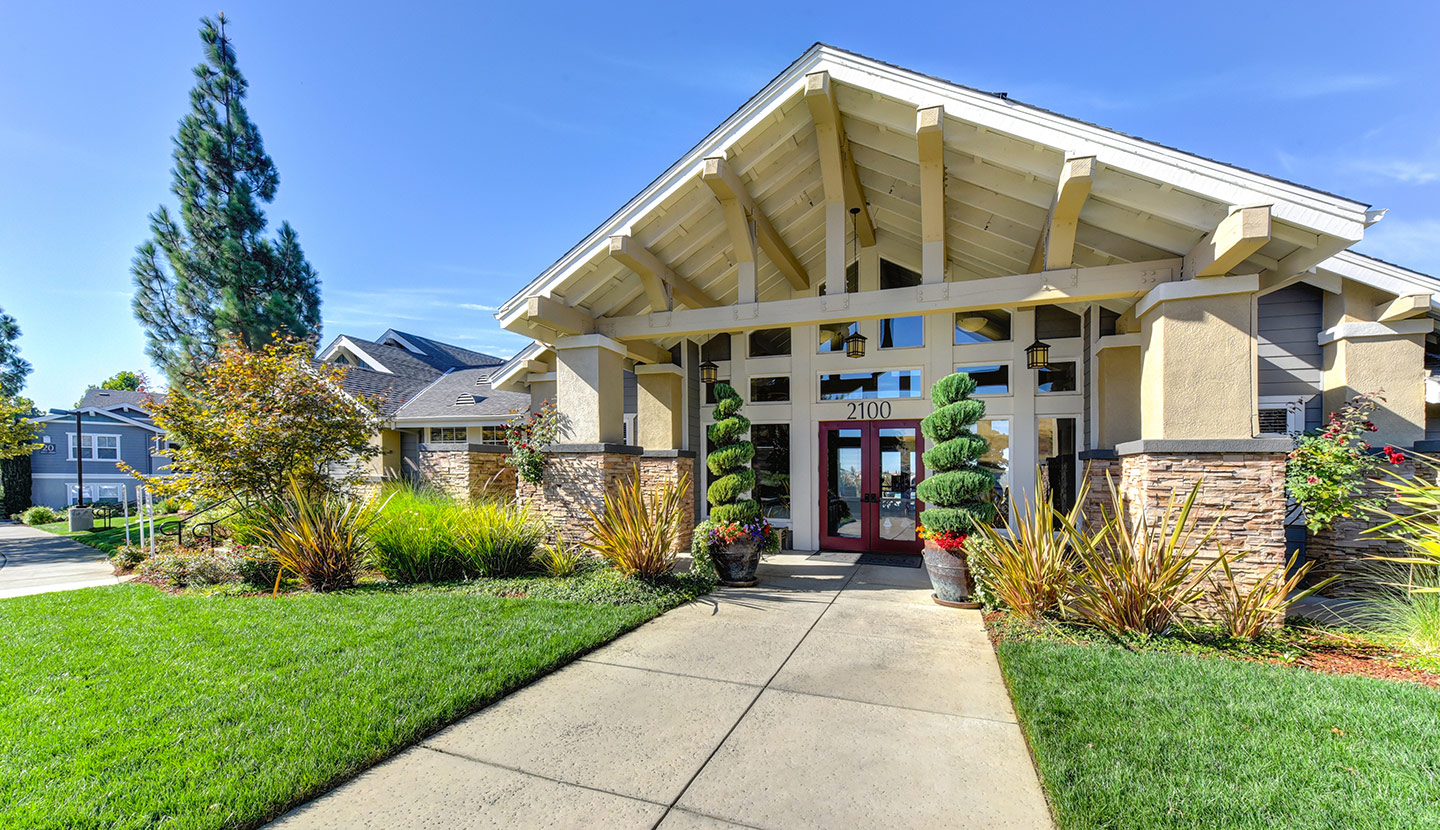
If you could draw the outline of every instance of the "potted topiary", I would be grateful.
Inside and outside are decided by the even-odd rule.
[[[966,373],[954,373],[935,383],[931,395],[936,410],[922,421],[921,430],[932,446],[923,454],[929,475],[918,485],[917,494],[928,507],[922,512],[920,534],[924,540],[924,561],[934,589],[933,600],[944,606],[978,608],[980,603],[972,601],[972,585],[964,551],[967,537],[981,526],[994,520],[996,510],[990,499],[995,487],[995,474],[978,464],[989,443],[971,429],[986,414],[984,402],[969,399],[978,384]]]
[[[749,429],[751,423],[739,413],[744,401],[730,384],[716,383],[714,393],[717,402],[714,412],[715,422],[709,429],[709,436],[716,448],[708,454],[707,465],[712,477],[707,490],[707,500],[711,507],[708,521],[697,527],[693,547],[697,554],[707,554],[713,563],[720,584],[731,587],[748,587],[757,584],[756,575],[760,554],[778,549],[779,536],[763,517],[758,502],[745,496],[755,487],[756,477],[750,465],[755,453],[754,445],[742,437]]]

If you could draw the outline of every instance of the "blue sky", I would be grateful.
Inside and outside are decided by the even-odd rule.
[[[1045,4],[736,3],[689,8],[687,4],[380,4],[360,1],[334,9],[315,3],[226,2],[242,70],[250,82],[249,108],[281,173],[279,196],[268,209],[272,227],[289,219],[323,281],[325,334],[375,335],[391,325],[505,356],[523,344],[496,326],[490,311],[615,210],[817,40],[1195,152],[1392,209],[1358,250],[1440,275],[1440,58],[1435,57],[1440,13],[1433,3],[1357,3]],[[23,353],[35,366],[27,391],[42,407],[71,405],[85,386],[123,369],[148,369],[140,330],[131,314],[129,261],[147,232],[147,215],[169,197],[171,141],[200,55],[196,24],[215,4],[184,2],[50,4],[0,0],[0,306],[20,320]]]

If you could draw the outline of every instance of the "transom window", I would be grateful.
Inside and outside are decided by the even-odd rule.
[[[880,349],[920,347],[924,345],[924,318],[920,316],[889,318],[881,320],[881,328]]]
[[[495,425],[487,425],[479,428],[480,434],[480,443],[487,444],[505,444],[506,440],[505,435],[507,427]]]
[[[749,357],[788,356],[791,352],[791,330],[787,328],[776,328],[752,331],[749,336]]]
[[[955,345],[1003,341],[1011,340],[1011,313],[1002,309],[989,309],[960,312],[955,314]]]
[[[820,375],[820,401],[840,400],[918,398],[921,394],[921,378],[919,370],[893,370],[879,372],[833,373]]]
[[[1077,388],[1077,367],[1075,362],[1071,361],[1052,362],[1038,370],[1037,383],[1037,393],[1047,393],[1075,392]]]
[[[977,383],[975,395],[1001,395],[1010,393],[1009,364],[992,364],[988,365],[956,366],[956,372],[963,372],[969,374]]]
[[[432,427],[430,430],[430,443],[465,443],[467,440],[467,428],[463,427]]]
[[[832,322],[819,325],[819,336],[818,353],[841,352],[845,351],[845,338],[854,333],[858,332],[858,322]]]
[[[120,436],[112,434],[100,434],[86,433],[82,436],[80,457],[84,460],[109,460],[116,461],[120,460]],[[76,460],[76,437],[75,433],[69,433],[69,460]]]
[[[755,403],[788,402],[790,398],[790,378],[786,376],[773,376],[750,378],[750,402]]]

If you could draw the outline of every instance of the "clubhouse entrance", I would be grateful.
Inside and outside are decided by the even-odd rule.
[[[872,421],[826,421],[819,424],[820,468],[820,546],[825,550],[921,553],[922,543],[916,534],[920,507],[915,486],[925,476],[921,454],[924,448],[918,420],[880,420]]]

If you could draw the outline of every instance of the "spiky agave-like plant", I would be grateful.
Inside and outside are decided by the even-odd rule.
[[[934,385],[931,395],[935,410],[921,422],[921,431],[933,446],[923,454],[928,476],[917,487],[918,496],[929,506],[921,515],[922,526],[930,533],[970,534],[992,521],[996,513],[994,505],[988,500],[995,486],[995,475],[977,462],[988,449],[988,442],[972,430],[985,413],[985,403],[969,398],[978,385],[968,373],[959,372],[945,377]]]
[[[750,421],[739,413],[744,401],[733,387],[725,383],[717,383],[714,392],[717,403],[714,410],[715,423],[709,427],[709,438],[717,448],[708,455],[707,466],[714,478],[707,489],[707,500],[711,506],[710,519],[715,522],[738,522],[744,524],[759,522],[762,510],[756,500],[740,497],[755,488],[756,476],[750,465],[756,452],[753,443],[742,438],[750,428]]]

